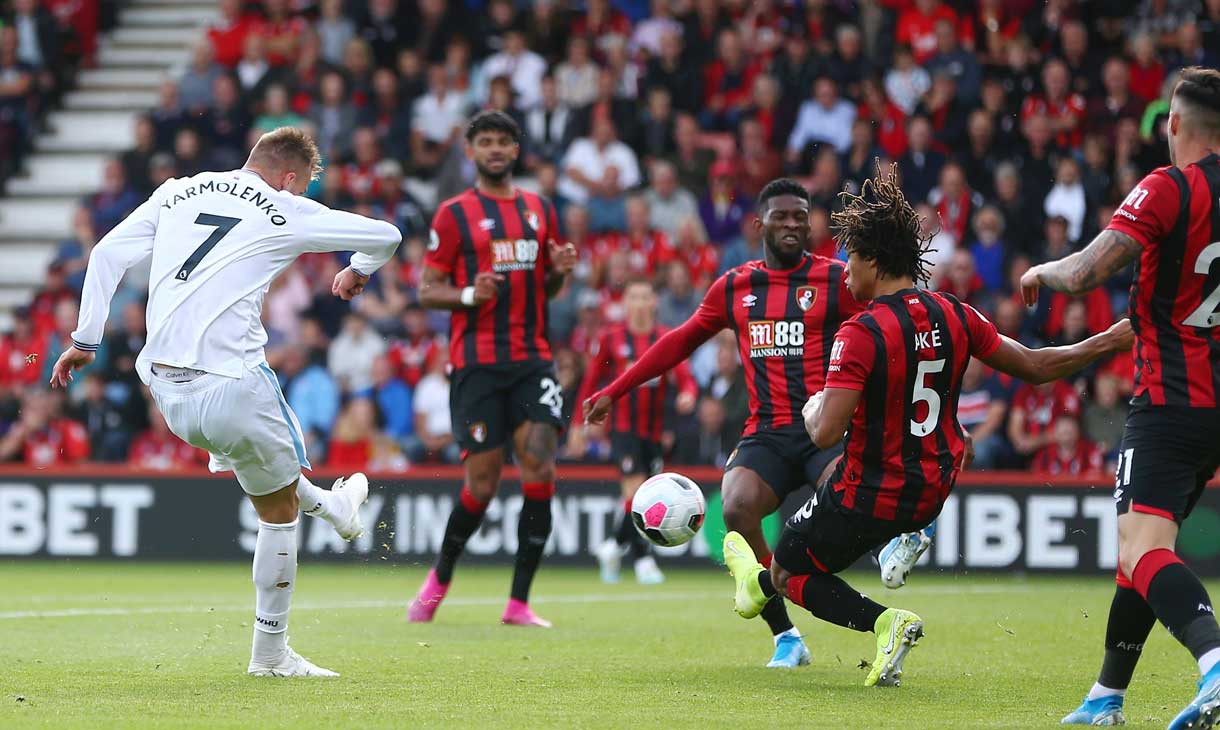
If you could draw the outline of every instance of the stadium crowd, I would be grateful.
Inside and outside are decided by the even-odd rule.
[[[103,189],[83,200],[42,288],[0,340],[0,459],[39,465],[95,460],[166,469],[201,463],[200,455],[170,435],[133,371],[144,333],[143,282],[129,275],[114,303],[113,326],[95,362],[65,396],[43,386],[76,321],[78,295],[91,245],[169,177],[240,166],[257,135],[283,125],[306,126],[318,141],[328,169],[308,193],[325,204],[394,222],[405,234],[399,255],[351,306],[329,295],[343,257],[308,255],[276,281],[266,300],[267,354],[304,429],[313,465],[392,470],[458,458],[449,423],[444,313],[421,310],[415,298],[432,209],[471,183],[474,171],[461,149],[463,121],[474,110],[497,107],[513,115],[525,132],[516,180],[551,197],[582,260],[573,279],[551,304],[551,335],[568,413],[598,329],[622,318],[621,289],[630,278],[644,273],[657,283],[661,324],[684,322],[719,273],[762,254],[751,203],[763,182],[783,174],[803,181],[814,199],[812,250],[836,256],[828,218],[840,190],[856,190],[878,160],[897,163],[906,194],[924,215],[936,252],[931,287],[950,291],[992,317],[1001,332],[1029,344],[1073,343],[1105,328],[1125,311],[1129,277],[1082,298],[1050,297],[1032,311],[1020,304],[1016,283],[1030,264],[1061,257],[1088,243],[1146,171],[1168,162],[1163,128],[1176,69],[1190,65],[1216,66],[1220,43],[1220,0],[1037,1],[843,0],[668,0],[487,2],[296,0],[220,0],[221,18],[192,49],[189,63],[162,84],[157,106],[136,121],[134,147],[107,164]],[[958,414],[974,438],[979,468],[1024,468],[1055,475],[1094,474],[1113,466],[1134,368],[1128,355],[1065,381],[1037,387],[1007,381],[974,362],[968,372]],[[725,335],[698,351],[690,364],[702,391],[694,415],[670,418],[671,464],[722,464],[746,417],[746,393],[734,342]],[[0,129],[22,93],[30,33],[7,19],[0,31]],[[578,416],[561,451],[569,462],[607,459],[607,435],[580,427]],[[34,0],[13,0],[18,17]]]

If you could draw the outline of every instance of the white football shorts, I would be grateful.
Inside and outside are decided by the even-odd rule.
[[[252,496],[264,496],[294,483],[300,476],[302,468],[310,468],[299,422],[284,398],[275,373],[264,363],[246,371],[239,380],[206,372],[186,382],[175,382],[158,375],[155,367],[150,390],[171,431],[184,441],[210,453],[209,469],[213,472],[234,471],[243,491]]]

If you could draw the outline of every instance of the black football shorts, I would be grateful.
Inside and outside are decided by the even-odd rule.
[[[841,442],[826,450],[821,450],[816,447],[802,425],[796,425],[789,428],[757,432],[744,437],[730,455],[725,466],[725,472],[737,467],[745,467],[757,473],[768,486],[774,491],[781,502],[789,495],[807,484],[815,486],[825,468],[843,453],[843,446]]]
[[[1119,515],[1132,511],[1159,515],[1180,523],[1190,514],[1208,482],[1220,467],[1220,409],[1177,406],[1132,405],[1128,413],[1116,473],[1115,500]]]
[[[648,477],[661,473],[663,466],[663,449],[660,443],[632,434],[614,432],[610,435],[612,460],[619,466],[622,477],[637,475]]]
[[[451,377],[450,402],[452,426],[455,438],[465,455],[503,447],[520,424],[527,422],[549,423],[560,431],[564,430],[562,393],[550,361],[528,361],[517,363],[471,366],[454,372]]]

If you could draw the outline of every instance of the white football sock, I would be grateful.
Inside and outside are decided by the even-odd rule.
[[[781,637],[788,636],[792,636],[799,639],[801,636],[798,630],[794,627],[774,635],[773,638],[777,645]]]
[[[282,658],[287,648],[286,629],[297,569],[297,520],[286,524],[272,524],[260,520],[253,560],[253,580],[256,590],[256,607],[253,636],[252,661],[267,664],[274,664]]]
[[[344,511],[347,505],[346,500],[328,490],[315,485],[302,473],[297,484],[297,493],[300,503],[300,508],[303,513],[310,516],[326,519]]]
[[[1220,648],[1216,648],[1208,651],[1198,659],[1198,664],[1201,674],[1205,675],[1213,669],[1220,661]]]
[[[1115,689],[1103,686],[1099,683],[1095,683],[1088,694],[1087,699],[1092,700],[1110,696],[1124,696],[1126,689]]]

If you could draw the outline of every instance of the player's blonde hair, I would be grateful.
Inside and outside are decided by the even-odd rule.
[[[311,180],[316,180],[322,171],[321,157],[314,140],[301,129],[294,127],[280,127],[261,136],[252,149],[249,158],[250,162],[260,166],[278,170],[286,170],[304,166],[309,167]]]

